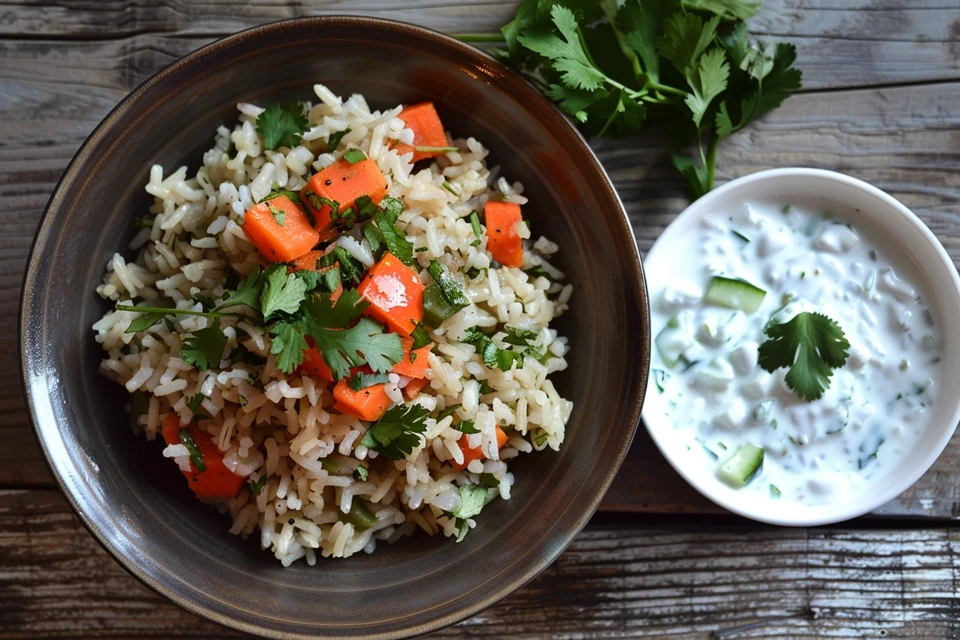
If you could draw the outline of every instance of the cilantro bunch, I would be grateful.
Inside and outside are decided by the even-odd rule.
[[[692,200],[713,189],[716,153],[719,142],[778,106],[801,86],[801,71],[791,67],[796,57],[794,45],[779,43],[774,46],[750,45],[745,20],[758,12],[761,0],[522,0],[514,19],[502,28],[502,36],[462,36],[466,40],[503,40],[507,46],[494,52],[534,81],[562,110],[578,120],[589,135],[622,136],[640,134],[651,121],[668,131],[672,163],[687,180]]]

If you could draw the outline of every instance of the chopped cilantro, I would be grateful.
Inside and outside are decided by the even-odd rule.
[[[480,473],[478,477],[479,482],[480,486],[488,488],[496,488],[500,486],[500,481],[491,473]]]
[[[191,412],[195,414],[202,403],[205,397],[199,393],[195,395],[187,398],[187,405]]]
[[[475,238],[471,245],[472,246],[478,246],[481,242],[482,231],[477,211],[472,211],[469,217],[471,225]]]
[[[316,285],[317,272],[307,271],[296,271],[288,274],[286,263],[274,263],[267,271],[261,297],[261,308],[264,319],[268,320],[278,312],[292,314],[296,312],[305,298],[311,284]],[[301,274],[310,274],[310,276],[305,276]],[[313,284],[308,280],[314,280]]]
[[[131,333],[143,331],[153,326],[165,318],[168,313],[167,311],[160,311],[154,312],[145,313],[133,320],[125,331],[125,333]],[[175,310],[171,310],[170,313],[175,312]]]
[[[265,149],[274,150],[280,147],[295,148],[300,142],[301,136],[308,128],[308,121],[305,109],[302,103],[294,101],[283,103],[275,103],[262,112],[256,120],[256,127],[258,132],[263,137]]]
[[[314,295],[304,300],[295,316],[291,319],[278,321],[271,330],[274,339],[271,348],[271,353],[277,356],[277,368],[287,374],[303,362],[303,350],[307,348],[306,335],[312,337],[317,348],[336,380],[349,377],[351,368],[367,364],[376,373],[388,372],[403,356],[403,347],[398,335],[390,333],[384,334],[382,325],[368,318],[362,318],[352,328],[345,328],[358,317],[369,303],[352,288],[343,291],[334,304],[329,294]]]
[[[429,411],[420,405],[398,405],[388,410],[381,419],[366,432],[361,440],[361,444],[368,448],[379,452],[391,459],[396,460],[403,458],[408,455],[421,443],[422,435],[426,430],[426,419]]]
[[[361,464],[354,470],[354,475],[356,479],[362,482],[366,481],[370,472],[366,466]]]
[[[179,437],[181,442],[187,449],[192,463],[194,467],[198,472],[202,472],[206,471],[206,466],[204,462],[202,453],[196,444],[192,436],[190,429],[182,427],[179,431]]]
[[[383,373],[375,374],[368,374],[358,371],[347,380],[348,385],[354,392],[378,384],[386,383],[388,379],[387,375]]]
[[[288,198],[292,203],[300,203],[300,196],[298,192],[294,191],[279,189],[274,189],[266,196],[259,201],[261,203],[267,202],[276,198],[283,196]]]
[[[283,227],[285,223],[286,212],[279,209],[272,204],[267,203],[268,208],[272,216],[276,222],[279,226]]]
[[[438,422],[453,414],[453,413],[463,405],[460,404],[454,404],[445,408],[438,416],[436,420]]]
[[[462,420],[456,425],[454,425],[454,429],[468,435],[480,433],[480,431],[475,428],[475,424],[473,420]]]
[[[410,334],[413,339],[413,344],[411,349],[414,350],[424,347],[433,342],[427,330],[422,323],[416,322],[415,325],[415,329]]]
[[[265,275],[259,264],[255,264],[248,273],[246,277],[239,283],[237,290],[231,293],[221,304],[216,307],[216,310],[243,305],[258,311],[260,310],[260,299],[264,284]]]
[[[793,317],[789,322],[766,327],[764,331],[769,338],[759,347],[759,363],[762,368],[771,373],[782,367],[788,367],[789,371],[785,378],[787,385],[801,398],[807,401],[818,400],[829,385],[833,370],[845,364],[850,346],[841,327],[832,319],[819,313],[803,312]]]
[[[189,364],[202,371],[213,367],[217,367],[221,361],[226,343],[226,337],[218,324],[214,324],[209,327],[188,334],[183,343],[179,357]]]
[[[351,128],[348,128],[331,134],[330,135],[327,142],[329,151],[335,151],[339,145],[345,135],[351,132]]]
[[[362,150],[358,149],[350,149],[344,153],[342,157],[349,163],[352,165],[362,161],[366,159],[366,154]]]
[[[250,484],[250,488],[251,492],[254,496],[258,496],[266,484],[267,480],[266,475],[261,475],[259,479],[255,482]]]
[[[458,508],[452,512],[453,517],[464,519],[472,518],[479,514],[486,503],[487,489],[483,487],[471,484],[466,484],[458,487],[460,498],[460,504]]]

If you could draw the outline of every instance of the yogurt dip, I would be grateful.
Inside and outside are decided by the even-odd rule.
[[[680,257],[667,277],[653,278],[651,318],[655,341],[650,372],[660,401],[679,438],[697,462],[715,470],[717,482],[782,500],[811,505],[831,504],[861,491],[872,477],[896,466],[907,455],[928,425],[937,399],[942,339],[926,301],[930,298],[913,263],[872,241],[868,230],[828,212],[769,200],[760,200],[705,216],[694,233],[685,234],[671,253]],[[832,370],[821,397],[808,402],[787,384],[788,367],[768,372],[757,362],[771,327],[786,323],[801,313],[820,313],[838,324],[849,344],[845,364]]]

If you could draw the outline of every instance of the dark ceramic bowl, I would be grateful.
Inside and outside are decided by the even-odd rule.
[[[472,47],[436,33],[400,23],[362,18],[328,17],[281,22],[243,32],[188,55],[135,90],[95,129],[62,177],[37,232],[24,284],[20,325],[24,385],[36,432],[55,477],[82,521],[109,552],[144,583],[190,611],[243,631],[284,638],[362,636],[392,638],[427,632],[472,615],[526,583],[554,560],[588,521],[623,460],[638,422],[649,366],[648,306],[639,256],[624,209],[598,161],[566,118],[525,81]],[[319,560],[315,568],[301,562],[286,570],[258,545],[257,537],[244,541],[228,533],[228,519],[193,499],[174,466],[160,457],[159,446],[131,433],[124,413],[125,391],[97,373],[101,354],[90,327],[108,307],[94,292],[112,253],[127,251],[135,220],[152,202],[143,187],[153,162],[172,170],[185,163],[195,170],[218,125],[236,121],[236,103],[310,97],[316,80],[343,94],[361,92],[376,108],[433,99],[445,124],[459,136],[474,135],[491,149],[491,161],[526,186],[533,229],[560,243],[558,264],[576,287],[572,307],[557,325],[571,341],[570,368],[555,380],[561,393],[576,402],[562,451],[521,457],[511,468],[517,478],[512,500],[493,502],[464,542],[418,536],[345,560]]]

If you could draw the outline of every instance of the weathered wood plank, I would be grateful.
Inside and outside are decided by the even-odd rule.
[[[786,38],[798,45],[799,65],[804,69],[806,88],[828,88],[956,79],[960,78],[960,16],[956,2],[931,3],[922,1],[867,0],[839,3],[828,0],[768,0],[760,14],[751,23],[753,32],[760,38]],[[510,1],[439,2],[422,0],[394,3],[377,0],[316,0],[300,3],[261,0],[237,4],[228,0],[184,3],[172,0],[131,2],[118,0],[101,2],[87,1],[54,6],[16,1],[0,15],[0,36],[23,38],[133,38],[169,34],[209,40],[263,23],[300,16],[327,13],[370,15],[411,22],[448,33],[493,32],[510,19],[517,3]]]
[[[945,638],[960,635],[960,599],[956,591],[960,560],[955,529],[850,531],[830,529],[745,529],[704,526],[687,528],[649,526],[630,530],[588,528],[546,572],[528,586],[470,620],[433,635],[437,638],[621,638],[642,635],[701,638],[734,636],[734,630],[757,623],[762,625],[735,634],[737,638],[827,637],[848,638],[883,635],[900,638]],[[55,491],[0,491],[0,636],[7,638],[77,637],[237,637],[234,633],[190,615],[146,589],[119,567],[88,535]]]
[[[791,99],[771,117],[723,144],[718,163],[722,180],[768,167],[802,165],[839,169],[871,181],[905,201],[940,235],[954,259],[960,261],[960,227],[957,223],[960,187],[960,83],[808,94]],[[182,41],[191,50],[200,40],[159,38],[145,49],[136,39],[65,43],[0,43],[0,84],[0,119],[8,133],[0,149],[0,293],[0,371],[17,372],[15,318],[23,267],[34,228],[51,189],[77,147],[108,110],[143,78],[177,58]],[[594,141],[594,146],[628,208],[640,247],[647,250],[661,230],[685,205],[681,183],[664,157],[662,140],[647,137],[639,139]],[[604,508],[661,512],[711,512],[717,509],[689,488],[651,447],[649,439],[641,432],[625,466],[607,498]],[[27,485],[50,484],[50,478],[28,428],[18,382],[0,387],[0,483]],[[960,440],[913,490],[883,510],[888,515],[958,517],[960,502],[953,480],[960,468]]]

